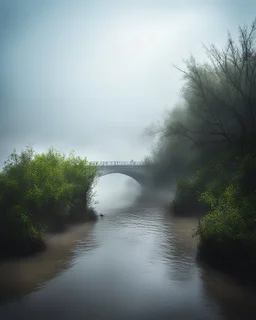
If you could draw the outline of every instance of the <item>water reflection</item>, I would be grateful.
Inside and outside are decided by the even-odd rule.
[[[215,270],[204,264],[201,264],[201,278],[203,286],[203,290],[205,297],[210,300],[214,300],[220,308],[220,312],[223,316],[225,320],[238,320],[242,319],[251,320],[256,320],[256,297],[255,293],[244,287],[237,284],[231,278],[224,274]]]
[[[197,266],[195,260],[195,256],[197,243],[196,238],[192,237],[194,229],[196,225],[196,219],[188,219],[182,218],[180,219],[171,217],[171,216],[164,217],[165,222],[164,235],[165,235],[161,244],[162,251],[159,253],[163,256],[161,257],[166,260],[166,263],[169,267],[169,275],[173,281],[186,282],[192,279],[197,271]]]
[[[28,258],[16,259],[10,261],[2,262],[0,265],[0,305],[13,300],[21,300],[26,295],[42,288],[46,282],[62,274],[67,269],[71,267],[75,263],[75,259],[80,246],[82,246],[84,250],[89,249],[91,250],[98,245],[95,241],[91,241],[87,244],[85,240],[83,242],[84,237],[90,233],[93,228],[94,224],[90,223],[91,224],[82,225],[70,228],[68,232],[56,235],[46,235],[47,251]],[[78,249],[76,245],[80,241]]]

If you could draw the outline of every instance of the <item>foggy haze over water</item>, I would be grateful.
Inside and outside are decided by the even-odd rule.
[[[92,171],[81,162],[61,161],[56,165],[55,159],[39,157],[26,167],[26,160],[1,174],[1,236],[0,291],[0,319],[60,319],[163,320],[167,319],[228,320],[256,320],[255,287],[251,288],[255,276],[246,269],[247,260],[253,263],[253,216],[247,213],[253,208],[253,153],[224,168],[233,152],[227,152],[228,158],[222,164],[218,161],[198,172],[191,184],[190,176],[212,157],[221,153],[224,147],[216,148],[209,144],[211,137],[220,133],[228,141],[230,131],[231,143],[239,156],[251,149],[251,132],[255,135],[253,113],[247,112],[252,105],[246,97],[240,100],[236,88],[236,79],[243,80],[243,70],[228,78],[228,83],[235,79],[231,87],[223,80],[238,60],[247,67],[254,56],[245,51],[229,65],[217,76],[205,67],[201,68],[206,57],[203,45],[215,44],[218,49],[225,48],[228,30],[236,41],[238,26],[249,25],[255,17],[256,1],[250,0],[0,0],[0,169],[14,148],[19,152],[30,144],[37,153],[46,152],[51,146],[66,154],[73,150],[77,156],[87,157],[89,161],[126,161],[130,167],[119,168],[124,174],[116,174],[114,168],[100,167],[101,176],[94,186],[95,197],[90,197]],[[176,134],[179,129],[197,134],[200,143],[208,142],[207,148],[190,150],[192,144],[171,136],[157,144],[157,139],[145,134],[145,130],[158,121],[163,124],[168,110],[188,103],[188,108],[174,109],[166,124],[177,118],[172,131],[164,124],[167,134]],[[184,70],[191,53],[200,64],[191,74],[200,80],[198,88],[191,82],[183,92],[186,99],[182,99],[183,75],[174,65]],[[248,286],[214,267],[214,261],[238,270],[250,280]],[[200,229],[200,211],[204,216],[206,209],[195,199],[199,189],[202,198],[214,204],[214,208]],[[153,180],[136,161],[142,161],[156,150],[157,161],[147,162],[152,170]],[[198,114],[208,105],[208,96],[203,97],[204,87],[209,91],[210,106],[205,119]],[[95,208],[99,218],[85,223],[76,223],[92,219],[91,205]],[[236,136],[236,121],[228,121],[236,115],[242,132]],[[9,259],[12,254],[27,254],[36,250],[34,255]],[[184,176],[184,182],[173,199],[177,182]],[[219,110],[228,126],[222,126],[222,117],[215,123]],[[252,78],[246,68],[246,83]],[[196,112],[190,117],[187,112],[194,108]],[[129,173],[143,185],[125,175]],[[206,260],[200,252],[202,247],[206,253]],[[231,96],[225,101],[225,89]],[[221,127],[219,131],[211,130],[216,126]],[[208,131],[204,132],[204,127],[209,123]],[[201,94],[204,103],[197,99]]]
[[[255,14],[252,8],[254,1],[220,1],[143,1],[78,1],[0,0],[0,108],[0,157],[1,165],[9,153],[15,148],[19,151],[27,144],[32,144],[37,152],[45,151],[51,145],[66,153],[74,149],[77,155],[86,156],[91,160],[142,160],[148,152],[152,141],[143,137],[143,131],[152,121],[161,120],[166,108],[172,108],[179,98],[178,94],[181,83],[181,74],[172,65],[183,66],[183,61],[191,53],[199,59],[204,57],[202,43],[214,43],[221,46],[226,38],[227,30],[236,31],[237,26],[252,20]],[[110,184],[114,188],[122,185],[127,190],[134,188],[124,184],[125,176],[101,178],[99,187]]]

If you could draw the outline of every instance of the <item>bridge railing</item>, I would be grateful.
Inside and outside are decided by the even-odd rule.
[[[144,165],[145,164],[141,161],[94,161],[89,163],[92,165],[97,166],[129,166],[136,165],[136,166],[140,165]]]

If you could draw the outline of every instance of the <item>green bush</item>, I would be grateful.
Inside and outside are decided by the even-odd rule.
[[[256,267],[256,258],[255,254],[256,246],[256,197],[255,182],[251,180],[256,167],[255,155],[248,155],[237,161],[237,169],[230,178],[230,183],[225,185],[224,191],[218,196],[209,188],[202,192],[200,197],[200,201],[208,205],[210,210],[199,226],[196,233],[200,237],[199,256],[214,263],[230,268],[240,267],[241,263],[250,267]],[[248,185],[248,181],[252,183]]]
[[[204,223],[199,228],[199,233],[202,241],[210,239],[214,239],[216,242],[231,241],[240,241],[245,243],[254,239],[256,240],[256,234],[251,234],[249,226],[256,222],[256,216],[254,216],[255,210],[249,203],[248,199],[242,197],[237,187],[231,184],[226,189],[220,198],[215,198],[207,191],[201,194],[201,200],[207,203],[211,208],[211,209],[204,219]]]
[[[85,159],[78,157],[71,153],[67,156],[52,148],[46,153],[36,154],[31,147],[28,147],[18,155],[15,150],[7,160],[0,174],[0,186],[1,190],[0,199],[0,242],[11,252],[30,252],[36,245],[41,246],[45,230],[61,229],[69,222],[79,221],[88,219],[92,217],[91,211],[88,210],[93,196],[92,190],[97,175],[96,168],[90,165],[86,158]]]
[[[177,213],[188,213],[204,211],[206,215],[200,223],[196,232],[200,239],[199,252],[199,257],[216,265],[230,269],[241,268],[241,263],[246,267],[252,268],[256,267],[256,159],[256,155],[252,153],[241,157],[235,157],[228,154],[223,156],[219,159],[215,159],[198,170],[192,179],[179,181],[176,196],[173,206]]]
[[[201,195],[206,189],[213,197],[217,198],[220,197],[223,193],[227,185],[232,177],[234,170],[238,170],[236,163],[230,164],[231,155],[225,155],[218,159],[215,159],[207,163],[195,172],[194,176],[191,178],[186,180],[184,179],[179,181],[177,185],[177,189],[173,206],[177,213],[186,213],[190,214],[192,212],[196,213],[207,212],[210,208],[210,204],[206,201],[200,201]]]
[[[1,214],[0,235],[0,248],[1,256],[3,257],[15,255],[24,255],[35,252],[44,248],[44,227],[38,223],[37,224],[33,224],[27,212],[22,211],[22,210],[18,204],[6,210],[5,215]]]

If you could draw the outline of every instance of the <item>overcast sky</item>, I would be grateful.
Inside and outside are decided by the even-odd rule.
[[[182,60],[192,53],[200,60],[204,59],[202,43],[208,44],[212,42],[221,46],[225,40],[228,29],[235,34],[239,25],[251,22],[256,14],[256,1],[244,0],[199,1],[145,0],[90,0],[0,0],[0,152],[1,162],[15,147],[19,150],[29,143],[33,144],[36,150],[41,151],[53,145],[65,152],[74,149],[78,155],[87,156],[92,160],[141,160],[148,152],[150,142],[142,137],[143,129],[153,121],[161,119],[166,108],[171,108],[178,99],[178,93],[182,82],[180,73],[174,68],[172,64],[183,65]]]

